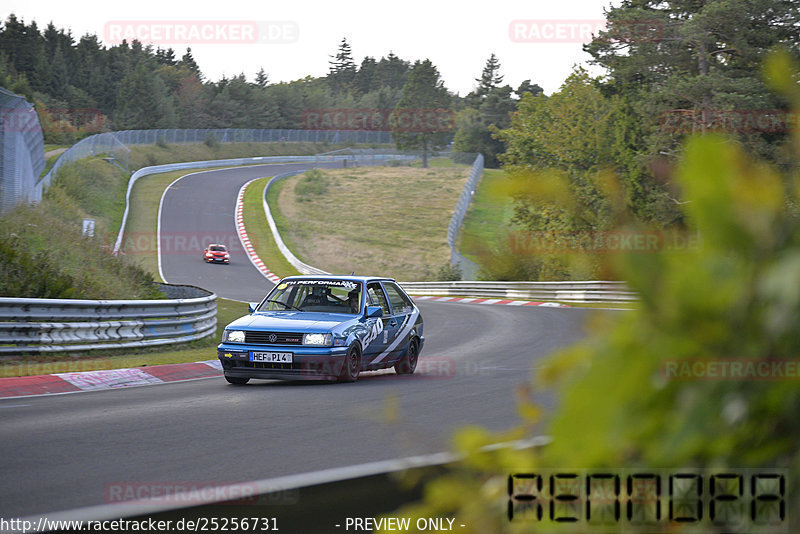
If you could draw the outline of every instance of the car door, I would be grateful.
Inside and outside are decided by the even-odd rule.
[[[379,282],[369,282],[367,286],[366,301],[368,306],[381,306],[383,313],[383,317],[376,319],[368,319],[368,327],[370,330],[365,340],[365,345],[362,351],[362,360],[367,364],[372,363],[375,358],[381,354],[389,341],[389,332],[386,328],[392,328],[390,325],[392,319],[390,306],[384,290]]]
[[[412,330],[416,321],[415,308],[413,304],[404,292],[400,290],[394,282],[384,281],[382,284],[388,299],[392,315],[389,324],[392,329],[390,332],[388,342],[384,350],[389,350],[388,358],[393,359],[400,356],[405,349],[409,334]]]

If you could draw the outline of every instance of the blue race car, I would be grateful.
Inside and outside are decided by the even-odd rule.
[[[244,385],[251,379],[323,380],[356,381],[360,372],[393,367],[398,374],[408,375],[414,372],[424,342],[422,317],[418,308],[399,285],[390,278],[354,276],[310,275],[283,278],[260,303],[250,303],[250,315],[240,318],[226,326],[218,352],[226,380],[232,384]]]

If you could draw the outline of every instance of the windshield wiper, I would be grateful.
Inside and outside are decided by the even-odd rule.
[[[298,311],[303,311],[303,310],[292,305],[276,300],[271,299],[267,299],[266,302],[271,302],[279,304],[284,306],[289,309],[294,309]]]

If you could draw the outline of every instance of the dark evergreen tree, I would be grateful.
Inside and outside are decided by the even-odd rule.
[[[255,83],[260,87],[265,88],[269,83],[269,79],[268,75],[262,67],[256,74]]]
[[[403,87],[402,96],[395,109],[396,114],[424,112],[449,109],[451,104],[451,95],[444,86],[437,68],[427,59],[423,61],[416,61],[409,73],[408,80]],[[423,156],[423,167],[427,167],[428,154],[431,149],[444,144],[451,138],[452,133],[433,130],[424,132],[425,126],[419,131],[415,128],[410,128],[394,119],[392,129],[396,145],[400,149],[422,150]]]
[[[377,88],[374,83],[376,78],[377,66],[376,60],[372,57],[366,56],[362,61],[360,66],[355,76],[353,86],[354,90],[362,94],[365,94]]]
[[[351,48],[346,39],[347,38],[343,38],[335,55],[331,57],[328,77],[332,90],[336,93],[346,92],[350,90],[356,74],[356,66],[352,56]]]
[[[146,62],[142,61],[136,66],[134,70],[123,79],[120,86],[114,118],[115,129],[136,129],[169,128],[175,126],[176,122],[173,102],[162,79],[147,67]]]
[[[408,77],[410,66],[408,62],[401,59],[391,51],[386,57],[382,57],[376,67],[374,87],[388,87],[397,89],[401,89],[406,82]]]
[[[191,52],[191,48],[187,48],[186,53],[182,56],[181,60],[181,64],[185,65],[197,78],[197,79],[201,81],[203,80],[203,76],[200,69],[195,60]]]

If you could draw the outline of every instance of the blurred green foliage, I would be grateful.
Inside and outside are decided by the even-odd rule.
[[[509,523],[505,518],[507,499],[506,479],[511,470],[582,468],[706,468],[710,469],[783,468],[789,473],[787,504],[790,531],[799,531],[800,475],[800,386],[796,378],[718,380],[676,379],[664,370],[670,362],[711,359],[769,362],[798,359],[800,352],[800,177],[800,134],[796,130],[786,150],[795,165],[781,169],[751,158],[735,140],[710,135],[690,138],[684,147],[684,155],[673,176],[686,202],[680,206],[689,227],[703,236],[699,246],[670,252],[608,256],[608,265],[642,297],[637,311],[595,315],[586,340],[551,357],[535,378],[531,388],[558,388],[558,407],[545,423],[523,389],[520,410],[524,425],[501,436],[476,428],[463,429],[455,438],[455,448],[466,457],[448,473],[426,485],[424,500],[393,513],[413,517],[448,516],[467,526],[461,532],[529,532],[535,530],[530,523]],[[799,68],[788,53],[776,52],[767,60],[765,71],[768,84],[800,110]],[[553,441],[545,447],[520,451],[505,447],[483,450],[483,446],[533,435],[536,423],[544,424]],[[635,222],[622,216],[624,203],[609,194],[610,204],[617,228],[636,229]],[[583,521],[558,531],[597,532],[597,528]],[[690,526],[670,524],[667,531],[698,531]],[[626,532],[638,531],[625,523]]]

